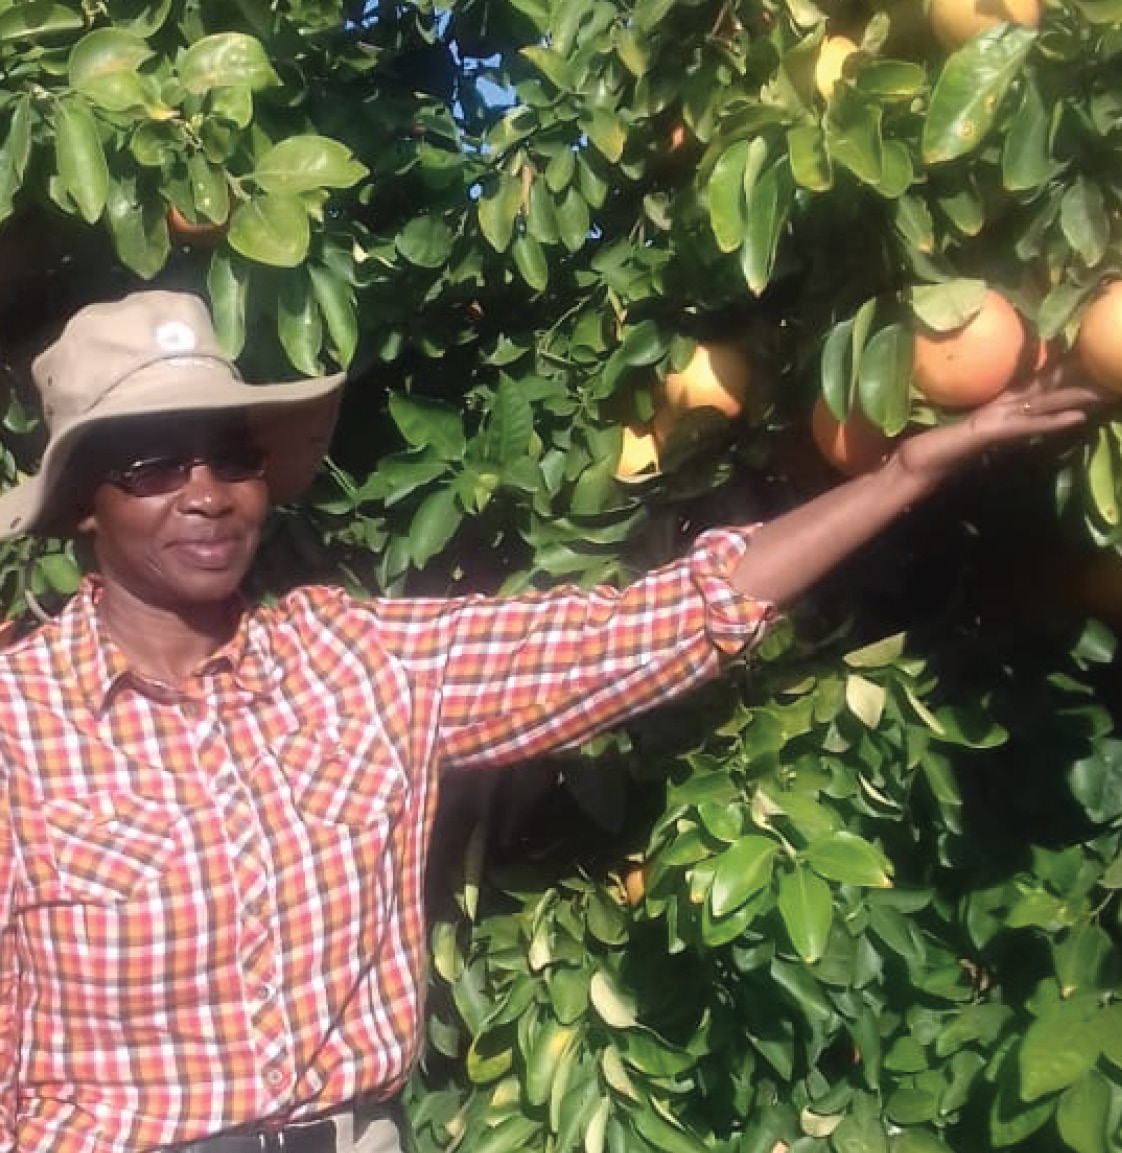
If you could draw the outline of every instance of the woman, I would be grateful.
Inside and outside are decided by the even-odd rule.
[[[420,1047],[424,952],[422,874],[441,768],[494,766],[583,741],[595,731],[692,688],[758,639],[771,614],[970,460],[997,445],[1078,426],[1098,397],[1086,387],[1028,388],[995,401],[960,423],[907,439],[876,473],[854,480],[763,526],[705,532],[687,555],[624,590],[561,591],[509,599],[357,600],[334,588],[299,588],[272,607],[247,604],[239,594],[271,502],[292,499],[309,481],[331,434],[341,378],[247,386],[219,350],[205,307],[192,296],[151,291],[80,311],[33,367],[51,437],[38,475],[0,498],[0,534],[68,528],[89,540],[97,564],[64,612],[3,655],[0,670],[0,1147],[57,1153],[112,1153],[170,1147],[206,1153],[269,1149],[386,1151],[398,1148],[391,1103]]]

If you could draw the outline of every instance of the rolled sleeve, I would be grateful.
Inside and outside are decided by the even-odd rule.
[[[738,655],[759,638],[761,630],[776,617],[776,606],[738,592],[731,584],[732,574],[748,551],[755,526],[744,529],[712,530],[702,535],[689,556],[691,571],[705,607],[707,635],[716,649],[728,656]]]

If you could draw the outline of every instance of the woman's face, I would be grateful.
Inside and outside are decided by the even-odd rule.
[[[83,469],[90,478],[89,510],[79,523],[79,531],[89,537],[106,590],[118,589],[152,607],[181,612],[227,600],[236,593],[254,558],[269,505],[262,455],[255,448],[243,420],[210,414],[199,416],[174,415],[120,423],[99,432],[82,451]]]

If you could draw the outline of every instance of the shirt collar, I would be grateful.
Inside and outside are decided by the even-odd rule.
[[[134,673],[125,654],[101,626],[97,608],[104,583],[97,574],[88,574],[83,580],[77,593],[68,607],[63,625],[75,680],[91,711],[101,714],[121,682],[129,681],[143,690],[145,681]],[[229,673],[237,689],[251,697],[267,694],[274,687],[276,675],[266,630],[255,626],[256,610],[246,603],[233,637],[195,670],[191,679],[197,683]]]

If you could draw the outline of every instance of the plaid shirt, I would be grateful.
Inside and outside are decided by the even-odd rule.
[[[98,583],[91,578],[59,617],[0,657],[0,1147],[30,1153],[123,1153],[193,1139],[242,1122],[312,1115],[361,1093],[391,1094],[404,1080],[418,1049],[425,964],[422,877],[439,767],[497,765],[567,746],[699,682],[758,635],[768,612],[731,589],[725,578],[745,550],[745,532],[705,533],[684,561],[657,570],[627,590],[558,591],[508,599],[355,599],[336,589],[305,587],[272,606],[247,609],[235,638],[176,690],[138,679],[97,624]]]

